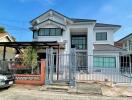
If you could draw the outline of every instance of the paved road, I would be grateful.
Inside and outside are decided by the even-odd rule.
[[[35,90],[36,89],[32,90],[32,89],[30,90],[26,88],[23,88],[13,87],[11,88],[2,90],[1,92],[0,90],[0,100],[132,100],[132,98],[128,97],[110,97],[98,96],[78,95],[69,94],[61,92],[62,93],[58,92],[43,91]]]

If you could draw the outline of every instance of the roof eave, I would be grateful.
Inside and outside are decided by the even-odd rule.
[[[131,32],[130,34],[124,37],[117,41],[116,42],[118,43],[125,40],[125,39],[129,38],[132,34]]]
[[[37,17],[30,21],[31,24],[34,20],[35,20],[49,12],[52,11],[55,13],[56,13],[66,18],[70,21],[72,21],[70,18],[56,11],[52,9],[49,9],[49,10]]]

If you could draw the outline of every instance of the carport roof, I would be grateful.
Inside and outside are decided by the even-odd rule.
[[[34,41],[36,42],[0,42],[0,46],[4,46],[8,47],[17,48],[31,46],[36,46],[49,47],[57,47],[57,49],[59,45],[60,47],[60,43],[59,43],[56,41],[50,41],[42,42],[38,42]]]

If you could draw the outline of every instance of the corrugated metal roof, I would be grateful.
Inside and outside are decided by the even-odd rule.
[[[118,48],[112,45],[108,44],[94,44],[94,51],[127,51],[124,49]]]

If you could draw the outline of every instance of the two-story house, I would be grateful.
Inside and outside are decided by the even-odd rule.
[[[130,72],[129,71],[131,70],[132,56],[132,33],[130,33],[130,34],[126,36],[115,42],[115,46],[123,49],[127,51],[128,52],[125,52],[122,56],[120,60],[120,65],[121,69],[128,69],[126,71]]]
[[[114,44],[113,35],[119,30],[121,26],[120,25],[116,25],[110,24],[99,23],[95,20],[88,19],[84,19],[70,18],[58,12],[51,9],[31,21],[31,25],[32,25],[31,29],[33,32],[33,41],[57,41],[61,44],[64,44],[64,48],[60,50],[59,54],[60,53],[69,54],[72,46],[74,45],[76,49],[76,53],[77,55],[81,55],[84,57],[77,58],[83,61],[83,65],[80,67],[85,67],[89,69],[94,67],[97,68],[119,68],[119,53],[123,51],[123,50],[114,46]],[[41,53],[41,56],[45,54],[45,51],[38,50],[38,53]],[[57,53],[56,49],[55,52],[56,53]]]

